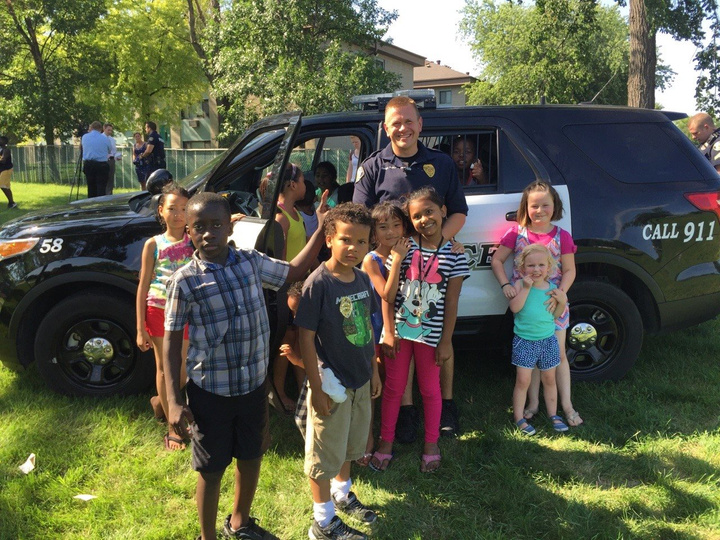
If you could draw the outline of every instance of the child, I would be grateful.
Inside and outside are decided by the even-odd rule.
[[[336,508],[367,523],[375,521],[377,515],[358,500],[351,488],[350,463],[363,455],[370,423],[371,398],[380,396],[381,388],[377,365],[374,361],[374,343],[370,314],[378,309],[368,276],[356,268],[368,251],[371,231],[370,212],[362,205],[346,203],[328,211],[324,226],[326,242],[331,254],[330,259],[319,266],[305,282],[296,320],[300,333],[300,346],[309,384],[307,425],[304,469],[309,478],[313,501],[313,522],[308,533],[311,539],[366,539],[365,535],[345,524],[335,513]]]
[[[300,252],[307,242],[307,235],[303,218],[295,207],[296,202],[304,198],[306,191],[304,176],[299,166],[289,163],[286,168],[283,177],[283,185],[280,191],[275,219],[282,228],[285,241],[285,251],[283,259],[287,261],[291,260]],[[278,353],[273,360],[273,387],[277,397],[286,414],[293,414],[295,407],[295,402],[285,393],[285,382],[288,370],[288,359]],[[304,377],[301,373],[296,373],[299,386]],[[287,334],[282,340],[287,342]]]
[[[0,187],[8,200],[8,209],[17,208],[17,204],[15,203],[10,185],[13,169],[13,165],[10,150],[7,146],[9,141],[7,137],[3,136],[0,136]]]
[[[392,458],[392,447],[401,399],[407,382],[410,359],[414,355],[416,372],[423,401],[425,425],[425,441],[420,468],[421,472],[433,472],[439,468],[441,459],[438,444],[441,411],[440,366],[453,356],[452,337],[456,321],[458,301],[463,279],[469,275],[466,253],[453,253],[451,242],[443,237],[442,226],[447,212],[443,200],[432,187],[426,186],[410,194],[407,199],[406,209],[415,232],[411,236],[410,248],[405,257],[392,257],[388,282],[393,284],[387,301],[395,304],[395,333],[384,333],[383,347],[394,359],[385,358],[386,386],[382,404],[381,441],[370,463],[371,468],[381,471],[386,469]]]
[[[576,274],[574,255],[577,249],[570,234],[551,223],[563,217],[563,203],[554,187],[546,182],[539,180],[528,185],[523,192],[517,215],[517,224],[507,231],[500,241],[500,245],[493,256],[491,267],[507,299],[512,299],[516,293],[512,285],[520,278],[517,267],[513,267],[513,278],[508,280],[503,264],[513,252],[517,257],[525,246],[531,243],[540,243],[548,247],[556,262],[556,267],[549,280],[566,294],[574,281]],[[570,370],[565,347],[567,328],[569,324],[569,309],[566,309],[556,322],[556,334],[560,349],[560,365],[557,371],[557,384],[560,401],[569,425],[575,427],[581,425],[583,421],[578,412],[574,409],[571,399],[571,383]],[[528,403],[525,410],[525,418],[529,420],[537,413],[539,406],[539,375],[535,370],[528,396]],[[551,298],[548,310],[554,311],[554,302]]]
[[[327,161],[324,161],[317,164],[314,173],[315,182],[321,192],[326,190],[330,193],[328,204],[331,208],[339,204],[352,201],[354,190],[354,183],[346,183],[341,186],[337,181],[337,169],[333,164]]]
[[[192,432],[192,467],[199,472],[196,498],[203,540],[214,540],[221,481],[225,468],[236,458],[234,509],[224,522],[224,534],[238,538],[261,538],[267,533],[249,513],[259,478],[262,456],[269,443],[266,379],[268,362],[269,324],[262,286],[278,289],[287,281],[295,282],[306,274],[320,247],[321,235],[316,233],[297,257],[289,263],[271,258],[257,251],[229,248],[228,238],[232,231],[230,207],[226,199],[216,193],[202,192],[190,199],[187,209],[188,233],[197,249],[190,262],[176,272],[168,282],[163,354],[169,410],[168,421],[182,436]],[[180,390],[182,355],[182,328],[189,322],[190,345],[187,358],[187,406],[182,398]],[[323,218],[327,194],[324,194],[318,217]]]
[[[313,183],[306,179],[305,182],[305,196],[296,202],[295,206],[299,212],[304,222],[307,236],[311,236],[318,228],[317,215],[315,211],[315,204],[317,200],[317,196]]]
[[[567,302],[567,298],[564,292],[549,281],[548,276],[556,264],[548,248],[540,244],[530,244],[525,246],[516,260],[516,265],[522,277],[513,286],[516,294],[510,301],[510,309],[515,315],[512,362],[517,368],[516,381],[513,393],[513,413],[515,423],[524,435],[535,435],[535,429],[524,416],[524,408],[532,372],[535,368],[540,369],[547,413],[555,431],[562,432],[569,429],[557,413],[557,391],[555,379],[555,369],[560,363],[558,340],[556,336],[554,319],[562,314]],[[553,313],[548,312],[545,305],[548,293],[558,303]]]
[[[157,215],[165,232],[147,240],[143,249],[139,283],[136,299],[137,345],[143,352],[152,347],[155,357],[157,398],[150,399],[157,418],[167,418],[168,407],[162,359],[164,328],[164,312],[166,300],[166,284],[173,273],[188,262],[192,256],[194,248],[186,231],[186,211],[189,195],[185,189],[175,184],[168,184],[163,189],[158,204]],[[185,449],[183,441],[170,425],[164,439],[166,450]],[[185,332],[182,357],[184,360],[187,350],[187,331]]]
[[[370,278],[378,304],[383,308],[371,314],[371,318],[376,341],[375,352],[375,360],[379,366],[382,362],[380,339],[384,326],[384,317],[392,324],[393,312],[389,304],[381,301],[387,299],[390,287],[387,281],[388,270],[385,266],[388,257],[392,250],[396,258],[403,258],[407,253],[407,234],[410,227],[406,216],[399,205],[389,201],[385,201],[378,204],[372,209],[373,235],[376,246],[375,250],[369,252],[363,261],[361,268]],[[361,466],[367,466],[371,460],[374,447],[374,439],[372,430],[374,411],[374,402],[371,411],[371,423],[365,453],[361,459],[357,460],[357,464]],[[394,332],[394,324],[388,327],[388,332]],[[382,311],[386,310],[385,317]]]

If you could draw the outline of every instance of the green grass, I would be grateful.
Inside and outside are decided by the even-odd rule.
[[[11,187],[15,201],[19,207],[15,209],[7,209],[5,195],[0,196],[0,225],[12,219],[23,215],[31,211],[38,210],[52,206],[66,204],[77,199],[77,188],[71,189],[70,185],[32,183],[12,183]],[[135,189],[123,188],[114,188],[114,194],[136,191]],[[80,199],[85,199],[87,195],[87,187],[83,185],[80,189]]]
[[[720,319],[688,330],[647,338],[640,358],[628,377],[618,383],[574,384],[574,400],[587,425],[563,435],[554,434],[545,418],[537,420],[538,436],[521,437],[511,425],[510,404],[513,383],[512,370],[469,351],[459,351],[456,397],[461,408],[463,433],[458,440],[442,440],[443,468],[433,476],[418,473],[420,445],[396,446],[396,459],[384,475],[354,468],[354,487],[360,498],[378,509],[382,517],[372,531],[375,538],[401,539],[482,538],[496,539],[577,538],[691,539],[720,538],[720,441],[717,390],[720,386],[719,348]],[[148,402],[149,395],[101,400],[66,397],[49,393],[34,368],[18,374],[1,368],[0,383],[0,538],[119,539],[189,539],[198,533],[194,499],[195,474],[190,470],[190,452],[164,452],[161,441],[165,429],[152,418]],[[302,472],[302,440],[289,417],[271,414],[272,447],[265,459],[254,512],[266,527],[283,539],[305,539],[312,512],[308,487]],[[232,474],[225,474],[218,523],[232,505]],[[37,469],[26,477],[17,468],[32,451],[37,455]],[[86,503],[72,497],[83,492],[99,497]]]
[[[527,439],[512,428],[510,409],[513,379],[512,369],[476,350],[459,350],[456,383],[463,433],[458,440],[442,440],[443,466],[434,476],[418,473],[421,445],[396,446],[396,460],[385,474],[353,468],[354,490],[382,516],[371,532],[378,539],[720,539],[720,413],[718,393],[720,386],[720,318],[691,329],[647,338],[637,363],[626,378],[617,383],[574,384],[574,402],[587,424],[564,435],[556,435],[542,416],[535,423],[539,435]],[[199,532],[194,500],[196,476],[190,469],[190,451],[170,453],[162,449],[163,426],[152,418],[147,395],[99,400],[61,396],[49,392],[34,367],[18,374],[0,367],[0,539],[193,539]],[[290,418],[271,413],[272,448],[265,457],[254,513],[263,525],[283,539],[306,539],[312,510],[307,482],[302,472],[303,441]],[[13,186],[21,211],[0,211],[0,222],[28,210],[68,201],[69,186],[18,184]],[[224,476],[218,522],[231,510],[233,479],[229,472]],[[17,469],[33,451],[37,456],[37,469],[26,476]],[[85,503],[72,497],[86,492],[98,498]]]

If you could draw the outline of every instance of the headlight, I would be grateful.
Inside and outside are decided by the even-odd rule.
[[[40,238],[26,238],[24,239],[4,240],[0,240],[0,260],[2,260],[25,253],[32,249],[38,242]]]

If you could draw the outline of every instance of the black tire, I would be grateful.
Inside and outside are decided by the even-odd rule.
[[[589,280],[576,282],[569,291],[570,313],[570,322],[566,338],[566,348],[573,380],[590,381],[618,380],[626,374],[633,365],[641,349],[644,331],[641,317],[636,306],[630,297],[618,287],[606,282]]]
[[[85,396],[103,396],[138,393],[147,389],[154,382],[155,364],[152,351],[142,353],[135,344],[135,307],[130,301],[111,294],[82,293],[70,297],[62,301],[49,311],[37,328],[34,349],[38,371],[50,388],[61,393]]]

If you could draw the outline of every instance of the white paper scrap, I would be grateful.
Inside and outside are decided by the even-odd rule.
[[[96,498],[98,497],[93,495],[87,494],[80,494],[75,496],[72,498],[79,499],[84,501],[88,501]]]
[[[35,467],[35,463],[36,457],[34,453],[31,453],[27,459],[26,462],[19,466],[19,469],[25,474],[29,474]]]

